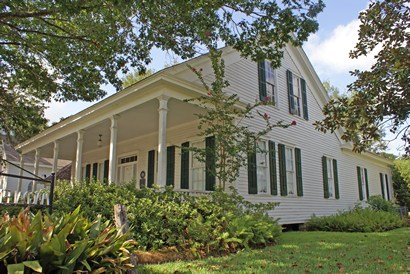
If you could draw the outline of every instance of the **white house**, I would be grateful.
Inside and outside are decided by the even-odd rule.
[[[227,93],[236,93],[245,104],[268,97],[274,99],[275,107],[261,107],[275,121],[282,120],[286,122],[296,121],[297,125],[287,129],[275,129],[257,144],[269,153],[258,153],[249,159],[250,166],[242,168],[235,186],[241,195],[253,202],[280,202],[280,206],[270,213],[284,224],[303,223],[313,214],[328,215],[353,206],[358,200],[365,200],[371,195],[382,195],[386,199],[392,199],[393,193],[389,166],[391,162],[372,153],[357,154],[352,152],[350,145],[342,141],[340,132],[324,134],[316,130],[312,123],[323,118],[322,107],[329,99],[327,94],[305,53],[301,48],[286,46],[281,68],[274,70],[270,69],[267,61],[258,63],[242,58],[239,53],[230,48],[224,48],[223,52],[226,68],[226,76],[230,83]],[[196,113],[204,111],[197,106],[183,100],[207,94],[195,75],[184,63],[163,70],[105,99],[49,128],[17,146],[22,153],[73,161],[72,178],[78,181],[93,177],[99,180],[118,183],[135,179],[137,188],[141,185],[173,185],[176,191],[197,192],[212,191],[216,179],[205,172],[207,163],[198,162],[189,151],[181,153],[180,147],[189,146],[201,147],[212,146],[214,141],[212,136],[204,139],[198,136]],[[201,56],[187,62],[193,67],[202,69],[205,80],[213,79],[208,56]],[[261,117],[245,121],[251,128],[259,129],[266,124]]]

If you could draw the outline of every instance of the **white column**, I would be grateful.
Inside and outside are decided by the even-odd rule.
[[[75,173],[75,180],[78,182],[82,180],[81,174],[82,168],[82,158],[83,140],[85,130],[79,130],[77,133],[77,145],[76,154]]]
[[[33,172],[37,177],[38,175],[39,168],[40,152],[40,148],[37,148],[35,151],[35,155],[34,168],[34,172]],[[33,189],[31,190],[35,191],[38,189],[36,189],[37,187],[37,182],[33,180]]]
[[[22,176],[24,175],[24,170],[23,172],[24,166],[24,157],[22,153],[20,153],[20,166],[19,175]],[[23,179],[21,178],[19,178],[18,181],[17,191],[20,192],[21,192],[22,184]]]
[[[58,169],[58,160],[59,154],[60,140],[56,140],[55,142],[54,140],[54,147],[53,162],[52,173],[56,173]]]
[[[111,118],[110,137],[109,158],[109,166],[108,183],[111,184],[116,181],[117,160],[117,151],[116,153],[117,147],[117,137],[118,125],[117,127],[119,115],[115,115]]]
[[[159,103],[159,110],[158,108],[159,116],[158,141],[158,162],[157,179],[157,183],[160,187],[164,187],[166,183],[166,163],[167,157],[166,152],[167,154],[166,147],[166,139],[167,119],[167,115],[168,109],[167,105],[169,97],[165,96],[158,97]]]

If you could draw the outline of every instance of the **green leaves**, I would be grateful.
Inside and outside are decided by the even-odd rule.
[[[0,93],[10,92],[22,95],[26,99],[25,106],[30,106],[29,100],[35,98],[40,105],[53,99],[58,101],[77,100],[92,101],[103,97],[106,93],[101,89],[102,85],[111,84],[119,90],[122,82],[118,77],[118,72],[127,73],[131,67],[142,73],[151,61],[151,50],[155,47],[172,52],[184,59],[191,58],[200,53],[202,48],[221,42],[238,50],[245,56],[254,60],[269,59],[278,67],[283,54],[282,50],[288,42],[298,45],[307,40],[309,34],[317,30],[316,15],[324,9],[323,0],[267,1],[155,1],[107,1],[103,3],[97,0],[83,1],[58,1],[41,0],[32,2],[18,1],[9,1],[3,5],[0,14],[0,55],[2,59],[0,66]],[[11,119],[7,117],[8,127],[2,126],[6,132],[17,132],[17,128],[11,123]],[[24,124],[23,113],[15,112],[20,124]],[[32,124],[34,132],[26,132],[22,139],[36,133],[38,129]],[[0,104],[1,113],[8,109],[6,104]],[[43,117],[41,109],[36,117]]]
[[[18,217],[14,217],[10,220],[4,220],[0,225],[0,255],[2,259],[0,263],[0,269],[7,267],[9,273],[23,273],[27,268],[40,273],[47,273],[55,271],[62,273],[73,273],[73,271],[87,269],[88,271],[101,269],[105,271],[122,270],[128,269],[134,266],[128,265],[130,252],[135,246],[135,242],[127,240],[128,234],[120,235],[116,229],[110,223],[91,222],[81,216],[79,207],[71,213],[66,214],[57,220],[53,220],[46,216],[42,217],[41,212],[30,218],[28,211],[22,211]],[[88,236],[92,227],[93,237]]]
[[[406,0],[389,0],[385,1],[373,1],[365,12],[360,13],[359,18],[361,23],[359,31],[359,40],[355,47],[350,54],[350,58],[357,58],[364,55],[375,54],[376,63],[367,71],[354,70],[351,74],[357,79],[348,87],[352,95],[349,99],[345,98],[333,98],[324,108],[325,119],[316,123],[317,128],[322,131],[344,128],[344,133],[342,137],[346,142],[353,141],[354,150],[359,152],[369,148],[374,142],[382,138],[381,131],[387,129],[398,138],[402,139],[406,152],[410,154],[410,140],[408,131],[410,127],[407,122],[410,114],[410,46],[410,36],[408,29],[410,22],[410,9]]]

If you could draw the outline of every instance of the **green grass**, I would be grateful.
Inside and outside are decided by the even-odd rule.
[[[291,232],[285,233],[281,236],[279,245],[256,250],[244,250],[236,254],[224,257],[210,258],[192,261],[167,263],[163,264],[139,266],[138,273],[206,273],[214,272],[223,273],[410,273],[410,228],[403,228],[387,232],[379,233],[355,233],[333,232]]]

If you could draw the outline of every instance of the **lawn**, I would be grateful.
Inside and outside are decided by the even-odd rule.
[[[137,273],[207,273],[211,272],[230,273],[410,273],[410,228],[403,228],[392,231],[381,233],[350,233],[328,232],[291,232],[283,233],[278,245],[256,250],[245,250],[231,256],[202,259],[193,261],[175,262],[156,265],[140,265]]]

